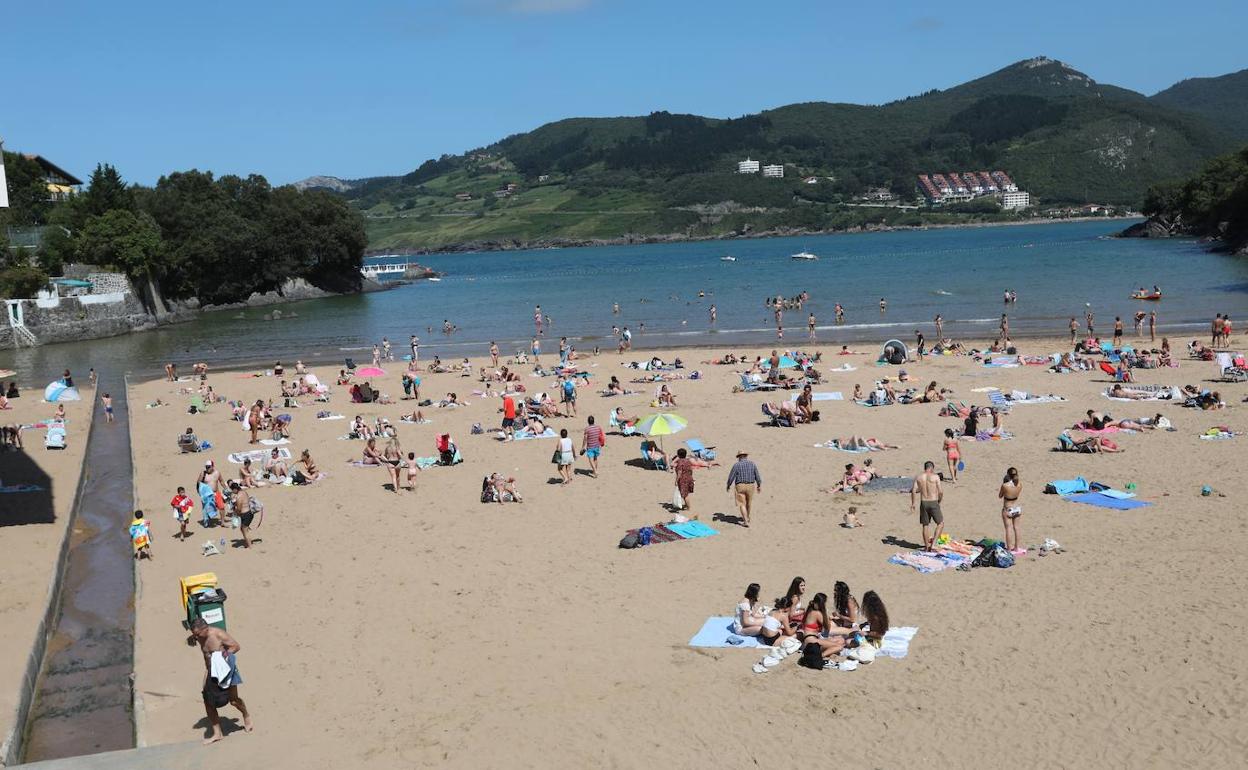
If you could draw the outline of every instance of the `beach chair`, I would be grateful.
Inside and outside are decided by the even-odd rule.
[[[740,373],[741,381],[740,388],[743,392],[764,391],[776,390],[778,386],[772,383],[766,382],[756,382],[752,380],[750,374],[748,373]]]
[[[45,449],[65,449],[67,445],[65,427],[61,424],[57,423],[50,426],[47,431],[45,438]]]
[[[1095,449],[1093,447],[1091,438],[1080,441],[1076,441],[1070,436],[1064,433],[1057,436],[1060,451],[1068,451],[1080,453],[1094,453]]]
[[[706,446],[698,439],[689,439],[684,442],[695,456],[703,460],[710,461],[715,459],[716,455],[712,448]]]
[[[644,440],[641,444],[641,455],[643,460],[653,468],[651,469],[667,471],[667,464],[665,459],[656,457],[650,454],[650,450],[652,443]]]
[[[773,427],[794,427],[793,421],[782,412],[779,408],[767,403],[761,404],[761,410],[764,415],[770,418]]]
[[[635,435],[636,431],[634,427],[630,425],[626,425],[620,422],[613,411],[609,419],[609,427],[617,429],[622,435],[627,436]]]

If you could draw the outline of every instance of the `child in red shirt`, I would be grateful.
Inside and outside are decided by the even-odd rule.
[[[185,493],[185,487],[177,487],[177,493],[172,499],[170,504],[173,509],[176,520],[179,522],[180,530],[179,536],[181,540],[190,536],[186,528],[189,521],[191,511],[193,507],[193,502]]]

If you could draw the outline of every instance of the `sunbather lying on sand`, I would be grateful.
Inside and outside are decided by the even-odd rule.
[[[1134,400],[1146,400],[1152,397],[1152,394],[1128,389],[1124,388],[1122,384],[1116,384],[1112,386],[1109,395],[1113,398],[1118,398]]]
[[[866,438],[854,435],[843,439],[834,439],[834,444],[839,448],[848,450],[861,449],[869,449],[879,451],[890,449],[900,449],[895,445],[891,445],[881,442],[875,438]]]

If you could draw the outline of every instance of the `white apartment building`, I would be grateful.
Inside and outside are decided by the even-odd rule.
[[[784,178],[784,165],[773,164],[775,165],[762,166],[762,176],[769,178]]]
[[[1010,191],[1004,192],[1001,196],[1001,201],[1003,209],[1020,209],[1030,207],[1030,197],[1028,192],[1022,191]]]
[[[758,173],[760,169],[760,162],[756,160],[752,160],[748,158],[747,159],[738,163],[738,168],[737,173],[742,174],[751,174]]]

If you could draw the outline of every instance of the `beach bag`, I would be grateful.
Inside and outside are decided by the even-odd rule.
[[[993,566],[1000,568],[1008,568],[1013,566],[1015,562],[1014,556],[1007,550],[1003,547],[998,545],[991,550],[993,562]]]
[[[202,691],[204,702],[214,708],[221,708],[229,704],[230,698],[230,694],[228,688],[222,688],[214,677],[210,676],[206,678]]]
[[[679,488],[675,488],[673,492],[672,505],[677,510],[683,509],[684,505],[684,501],[680,493]]]
[[[993,548],[984,548],[978,556],[977,555],[970,565],[975,568],[982,567],[988,567],[995,566],[995,547]]]
[[[478,422],[473,424],[471,428],[471,434],[483,434],[484,430],[482,425]]]
[[[824,660],[822,656],[822,649],[818,643],[811,642],[803,645],[801,657],[798,662],[801,666],[817,670],[823,670]]]
[[[558,465],[560,462],[562,454],[560,450],[557,447],[552,454],[551,463]]]
[[[197,406],[193,405],[191,405],[188,409],[188,413],[191,414],[195,414],[199,411],[198,410]]]
[[[641,546],[640,539],[637,533],[628,533],[619,543],[619,548],[626,549],[633,549]]]
[[[300,470],[295,470],[291,475],[292,483],[296,485],[303,485],[307,483],[307,478]]]
[[[638,530],[638,538],[641,546],[647,546],[652,542],[653,534],[653,529],[650,527],[643,527]]]

